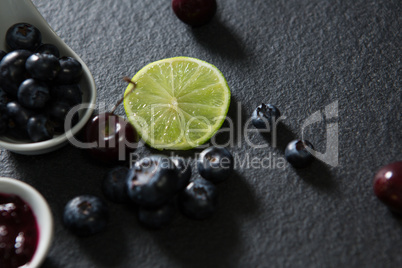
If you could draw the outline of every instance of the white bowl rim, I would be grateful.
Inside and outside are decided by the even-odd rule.
[[[54,220],[49,205],[43,196],[34,188],[30,185],[26,183],[16,179],[5,177],[0,177],[0,193],[11,194],[16,194],[26,202],[28,203],[33,211],[36,218],[39,230],[39,241],[35,252],[31,261],[26,265],[22,267],[26,268],[37,268],[42,264],[46,257],[52,243],[54,232]],[[40,218],[38,215],[40,212]]]

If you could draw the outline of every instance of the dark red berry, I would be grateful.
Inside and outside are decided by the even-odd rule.
[[[4,268],[11,267],[26,267],[27,262],[31,260],[38,246],[38,240],[40,236],[36,218],[32,209],[21,197],[13,194],[4,194],[0,193],[0,267]]]
[[[209,22],[213,17],[216,12],[217,6],[216,0],[172,0],[172,8],[174,12],[179,19],[185,23],[195,27],[203,25]]]
[[[132,125],[127,121],[121,117],[118,116],[111,113],[103,113],[92,118],[88,123],[85,130],[85,139],[88,144],[92,144],[89,152],[91,156],[106,163],[113,163],[119,161],[124,161],[128,159],[128,154],[136,149],[137,133]]]
[[[377,196],[379,200],[389,207],[389,209],[397,213],[402,213],[402,160],[385,166],[380,169],[376,174],[374,178],[373,186],[375,195]]]

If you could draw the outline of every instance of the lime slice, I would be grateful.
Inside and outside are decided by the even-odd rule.
[[[230,90],[222,73],[214,66],[198,59],[186,57],[176,57],[161,60],[151,63],[140,70],[131,80],[137,85],[133,92],[134,85],[130,83],[125,92],[124,106],[129,121],[130,121],[147,144],[157,149],[187,150],[198,146],[209,140],[220,128],[226,117],[230,102]]]

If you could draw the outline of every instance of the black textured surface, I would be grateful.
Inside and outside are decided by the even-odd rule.
[[[316,111],[324,111],[326,106],[338,100],[340,116],[327,121],[339,124],[339,166],[333,167],[316,162],[309,169],[297,171],[288,165],[283,169],[276,168],[258,169],[250,167],[237,167],[234,177],[219,186],[219,212],[212,218],[201,223],[178,216],[170,227],[160,231],[150,231],[140,226],[133,211],[126,207],[109,203],[111,218],[107,231],[89,238],[77,238],[65,230],[61,223],[62,208],[69,199],[80,194],[102,195],[100,182],[108,168],[92,161],[80,150],[70,145],[50,154],[35,157],[18,155],[1,150],[0,175],[20,179],[36,187],[48,200],[55,217],[55,240],[43,268],[74,267],[402,267],[402,221],[394,216],[374,197],[371,184],[375,171],[385,164],[402,159],[401,105],[401,2],[389,0],[324,1],[276,0],[218,1],[218,11],[212,23],[193,30],[179,21],[172,12],[169,0],[138,0],[104,1],[67,0],[34,1],[39,10],[58,34],[85,61],[92,72],[98,88],[98,102],[109,104],[120,98],[126,86],[121,77],[125,75],[131,76],[149,62],[168,57],[184,55],[199,58],[217,66],[225,76],[232,91],[232,103],[229,112],[236,128],[235,141],[230,150],[239,157],[269,157],[279,161],[287,142],[301,135],[302,122]],[[279,129],[278,147],[254,148],[246,143],[241,122],[245,122],[261,101],[274,103],[286,117]],[[327,120],[307,127],[304,134],[320,152],[325,152],[325,129]],[[248,139],[255,144],[269,145],[268,139],[257,133],[248,133]],[[156,152],[148,148],[141,148],[137,152],[143,156]],[[194,157],[195,149],[183,155]],[[219,141],[226,141],[228,137],[220,134]],[[121,106],[116,113],[125,114]]]

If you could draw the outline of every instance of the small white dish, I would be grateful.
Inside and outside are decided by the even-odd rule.
[[[39,230],[39,242],[37,248],[33,257],[30,263],[22,267],[25,268],[37,268],[42,264],[46,257],[51,245],[53,238],[54,229],[53,224],[53,219],[51,211],[47,202],[41,194],[35,189],[31,186],[21,181],[14,179],[10,178],[0,177],[0,193],[10,194],[14,194],[18,196],[22,199],[29,204],[36,218]]]
[[[80,120],[71,130],[71,132],[64,133],[46,141],[33,143],[15,140],[7,137],[0,137],[0,147],[17,153],[29,155],[35,155],[42,154],[53,151],[67,144],[69,137],[78,133],[85,125],[91,116],[96,102],[96,86],[92,75],[87,66],[77,54],[62,41],[48,24],[30,0],[0,0],[0,49],[7,51],[5,39],[5,35],[9,27],[16,23],[23,22],[29,23],[41,30],[43,43],[50,43],[57,46],[62,56],[69,56],[75,58],[82,64],[83,70],[83,77],[81,80],[80,85],[83,92],[83,103],[86,107],[79,112]]]

